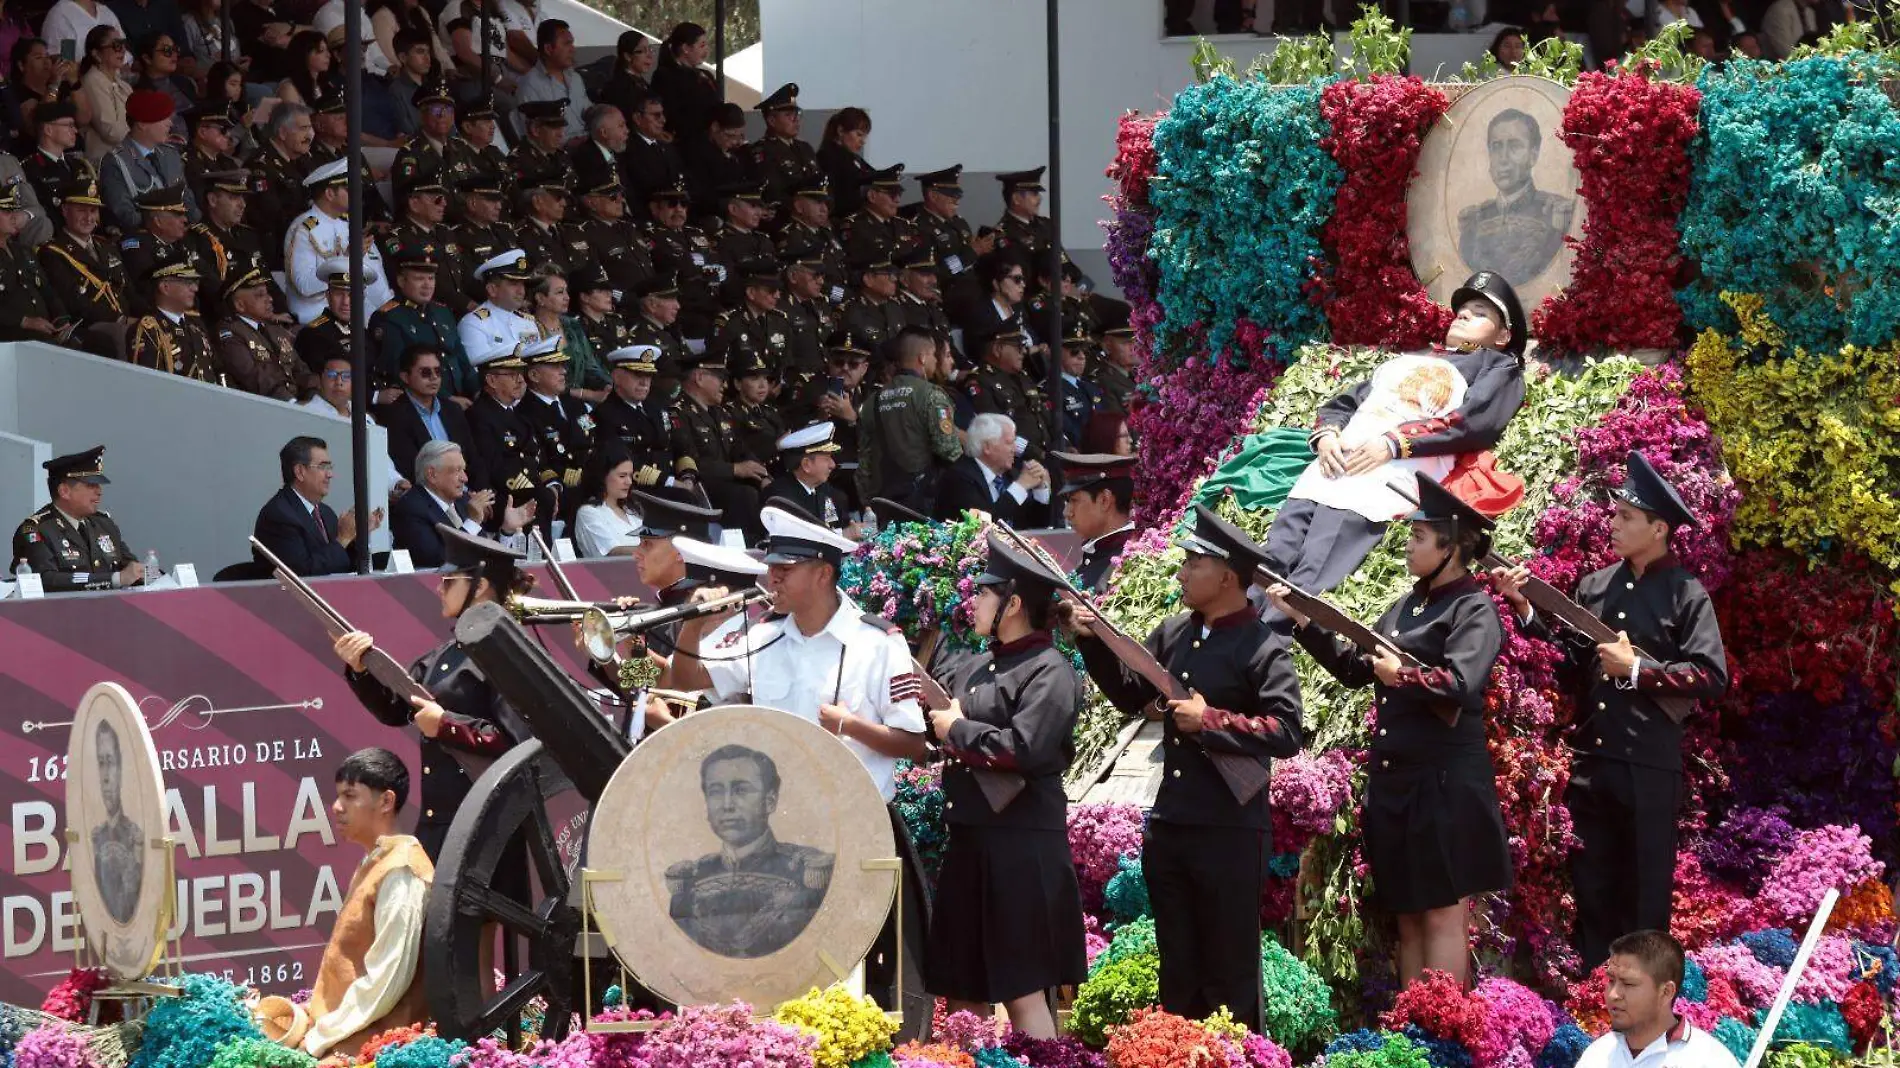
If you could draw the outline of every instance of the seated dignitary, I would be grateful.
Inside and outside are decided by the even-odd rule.
[[[415,459],[422,447],[432,441],[450,441],[462,447],[465,461],[469,462],[468,480],[479,488],[488,487],[486,472],[475,465],[473,432],[463,403],[446,395],[447,374],[442,351],[426,342],[408,346],[401,354],[398,377],[403,390],[396,398],[374,410],[375,421],[386,429],[389,459],[402,480],[416,482]]]
[[[286,285],[292,314],[301,322],[310,323],[324,308],[328,281],[322,270],[333,257],[349,262],[349,178],[347,161],[340,159],[316,168],[304,180],[304,186],[311,198],[311,207],[293,222],[284,240]],[[363,252],[365,308],[380,308],[392,297],[378,247],[370,241]]]
[[[44,462],[50,502],[23,521],[13,537],[11,573],[22,563],[40,577],[44,591],[103,590],[139,584],[145,578],[143,567],[126,543],[111,515],[100,508],[103,486],[110,483],[102,467],[103,446]]]
[[[463,349],[472,365],[479,367],[495,353],[513,352],[522,341],[538,339],[542,333],[535,320],[523,311],[526,301],[526,285],[533,277],[526,253],[518,248],[511,248],[484,261],[475,272],[485,291],[486,300],[460,319],[457,329]]]
[[[774,618],[724,638],[719,659],[699,659],[707,635],[726,620],[718,614],[685,623],[678,638],[682,656],[674,656],[662,685],[673,689],[706,689],[722,701],[749,689],[755,703],[788,711],[839,735],[858,756],[887,800],[893,795],[896,761],[920,757],[925,750],[923,715],[919,703],[921,689],[902,633],[888,622],[862,612],[837,587],[843,557],[855,547],[850,540],[772,500],[762,509],[768,570],[765,587],[773,596]]]
[[[318,968],[308,1001],[299,1005],[276,995],[260,1001],[256,1008],[263,1031],[277,1043],[315,1057],[354,1057],[364,1040],[391,1029],[420,1024],[429,1018],[426,987],[421,978],[420,958],[425,908],[435,868],[417,837],[400,833],[401,813],[409,795],[410,775],[399,757],[384,748],[368,748],[349,755],[336,771],[336,798],[330,810],[338,835],[367,853],[352,877]]]
[[[597,448],[616,441],[634,462],[634,483],[643,487],[670,481],[678,471],[671,445],[668,413],[654,389],[661,349],[651,344],[631,344],[610,352],[605,359],[611,371],[612,394],[591,412],[596,424],[595,440]]]
[[[594,451],[583,467],[575,497],[580,502],[571,525],[575,549],[581,558],[634,555],[639,546],[643,524],[640,512],[630,499],[636,476],[633,460],[617,440],[610,440]]]
[[[839,446],[833,439],[834,425],[830,422],[819,422],[793,431],[778,439],[776,445],[786,474],[775,479],[766,489],[765,497],[790,501],[834,530],[840,530],[853,539],[859,536],[858,524],[850,519],[846,502],[830,482]]]
[[[1515,291],[1499,275],[1479,270],[1452,294],[1455,316],[1441,348],[1392,356],[1372,376],[1323,405],[1308,441],[1317,456],[1294,485],[1267,534],[1269,565],[1296,587],[1313,593],[1331,589],[1349,575],[1381,540],[1388,522],[1411,511],[1411,504],[1388,487],[1395,479],[1405,485],[1416,472],[1457,485],[1458,454],[1475,454],[1495,444],[1524,399],[1523,360],[1526,320]]]
[[[261,507],[254,528],[254,536],[297,575],[307,577],[351,572],[351,548],[359,533],[359,523],[353,508],[338,516],[324,501],[330,489],[334,469],[324,440],[314,437],[298,436],[286,443],[278,454],[284,486]],[[379,527],[384,514],[380,508],[372,513],[369,530]]]
[[[1029,518],[1040,519],[1046,512],[1050,488],[1047,470],[1037,461],[1027,461],[1018,466],[1016,444],[1018,431],[1012,418],[996,413],[986,413],[973,417],[967,430],[964,455],[948,466],[939,483],[933,515],[939,519],[957,519],[966,510],[982,511],[1012,525],[1026,522]],[[1025,525],[1042,525],[1031,520]]]
[[[393,548],[408,551],[415,568],[439,568],[445,561],[445,548],[437,528],[442,525],[458,528],[472,536],[482,536],[490,528],[502,545],[525,553],[527,538],[524,530],[534,517],[535,502],[511,506],[497,500],[494,489],[483,489],[468,493],[469,477],[464,451],[456,442],[433,440],[422,446],[415,457],[415,482],[391,507]]]

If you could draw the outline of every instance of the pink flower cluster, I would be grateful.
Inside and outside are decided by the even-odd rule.
[[[1726,943],[1692,951],[1688,956],[1701,966],[1712,984],[1718,977],[1726,981],[1747,1005],[1766,1005],[1773,1000],[1785,975],[1782,969],[1763,963],[1746,947],[1737,943]]]
[[[1096,803],[1070,806],[1067,817],[1068,841],[1080,885],[1085,910],[1093,912],[1101,910],[1103,889],[1118,871],[1121,857],[1139,855],[1142,845],[1142,812],[1136,805]]]
[[[708,1065],[720,1065],[729,1068],[810,1068],[817,1038],[798,1029],[767,1020],[753,1021],[751,1007],[739,1001],[727,1006],[685,1007],[676,1021],[650,1033],[640,1045],[639,1055],[647,1068],[703,1068]]]
[[[1284,816],[1292,827],[1314,834],[1331,833],[1338,815],[1352,800],[1353,761],[1345,750],[1333,749],[1315,756],[1303,750],[1292,757],[1274,762],[1270,793],[1271,808],[1276,817]],[[1276,834],[1276,849],[1280,838]]]
[[[1521,1059],[1532,1063],[1550,1040],[1555,1028],[1548,1006],[1540,995],[1516,982],[1499,976],[1482,981],[1472,993],[1472,998],[1484,1007],[1470,1041],[1475,1068],[1502,1068]]]
[[[1148,189],[1156,169],[1157,158],[1154,146],[1155,126],[1166,116],[1165,112],[1150,114],[1131,111],[1124,114],[1118,124],[1115,158],[1105,172],[1118,185],[1120,206],[1145,209],[1148,204]]]
[[[1804,930],[1828,889],[1833,888],[1845,895],[1864,880],[1881,878],[1885,866],[1871,856],[1871,840],[1856,828],[1829,825],[1798,833],[1793,846],[1770,873],[1754,903],[1760,926],[1788,926],[1797,931]]]
[[[23,1036],[14,1048],[11,1062],[15,1068],[98,1068],[97,1062],[82,1036],[65,1028],[46,1024]]]
[[[1133,519],[1138,528],[1169,527],[1179,515],[1196,483],[1215,469],[1221,457],[1247,429],[1283,366],[1264,353],[1265,336],[1256,326],[1243,322],[1236,330],[1236,345],[1254,357],[1240,367],[1227,358],[1210,364],[1197,359],[1173,369],[1166,360],[1149,360],[1138,377],[1154,385],[1156,398],[1130,415],[1130,426],[1138,442],[1141,463],[1136,467],[1136,502]]]

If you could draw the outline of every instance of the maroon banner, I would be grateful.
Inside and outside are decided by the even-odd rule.
[[[35,1006],[74,963],[75,915],[61,827],[68,728],[82,694],[100,680],[121,682],[142,707],[165,773],[169,833],[177,842],[177,917],[172,935],[183,935],[183,966],[280,993],[308,986],[361,851],[337,838],[329,820],[335,768],[348,753],[372,744],[389,747],[416,768],[416,734],[385,727],[363,710],[345,683],[327,634],[293,597],[271,582],[177,590],[83,595],[0,603],[0,719],[9,742],[0,758],[0,798],[8,815],[3,848],[9,860],[0,890],[0,1001]],[[433,573],[409,576],[318,580],[314,586],[345,616],[405,664],[447,639],[453,628],[441,615]],[[583,598],[646,595],[631,561],[566,566]],[[566,628],[546,628],[547,646],[584,680]],[[544,577],[536,594],[557,597]]]

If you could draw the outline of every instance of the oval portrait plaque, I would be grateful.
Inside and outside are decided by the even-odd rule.
[[[777,709],[738,705],[692,714],[649,737],[619,768],[592,811],[588,859],[596,921],[618,957],[644,985],[667,1000],[689,1005],[745,1000],[762,1011],[837,980],[866,955],[890,913],[898,878],[886,864],[896,853],[887,809],[873,780],[848,748],[818,725]]]
[[[70,736],[66,782],[66,826],[75,834],[69,857],[74,897],[88,944],[111,976],[125,981],[147,977],[159,960],[170,915],[165,852],[161,843],[167,831],[161,766],[147,726],[130,694],[116,683],[103,682],[91,687],[79,704]]]
[[[1585,213],[1570,149],[1557,137],[1570,89],[1540,77],[1511,76],[1483,83],[1459,98],[1423,141],[1418,172],[1407,191],[1408,233],[1414,269],[1434,300],[1448,304],[1453,291],[1474,271],[1491,270],[1504,276],[1515,288],[1527,315],[1545,298],[1568,284],[1574,254],[1563,238],[1581,236]]]

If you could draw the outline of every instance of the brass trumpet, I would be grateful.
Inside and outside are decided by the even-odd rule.
[[[770,596],[757,586],[749,589],[711,600],[646,611],[630,611],[613,604],[607,608],[591,607],[581,613],[581,644],[591,659],[598,663],[612,663],[617,655],[616,647],[621,638],[636,635],[667,624],[744,606]]]
[[[624,604],[617,601],[596,602],[539,598],[512,594],[503,604],[516,621],[525,626],[579,622],[590,612],[597,612],[625,614],[638,607],[637,601]]]

